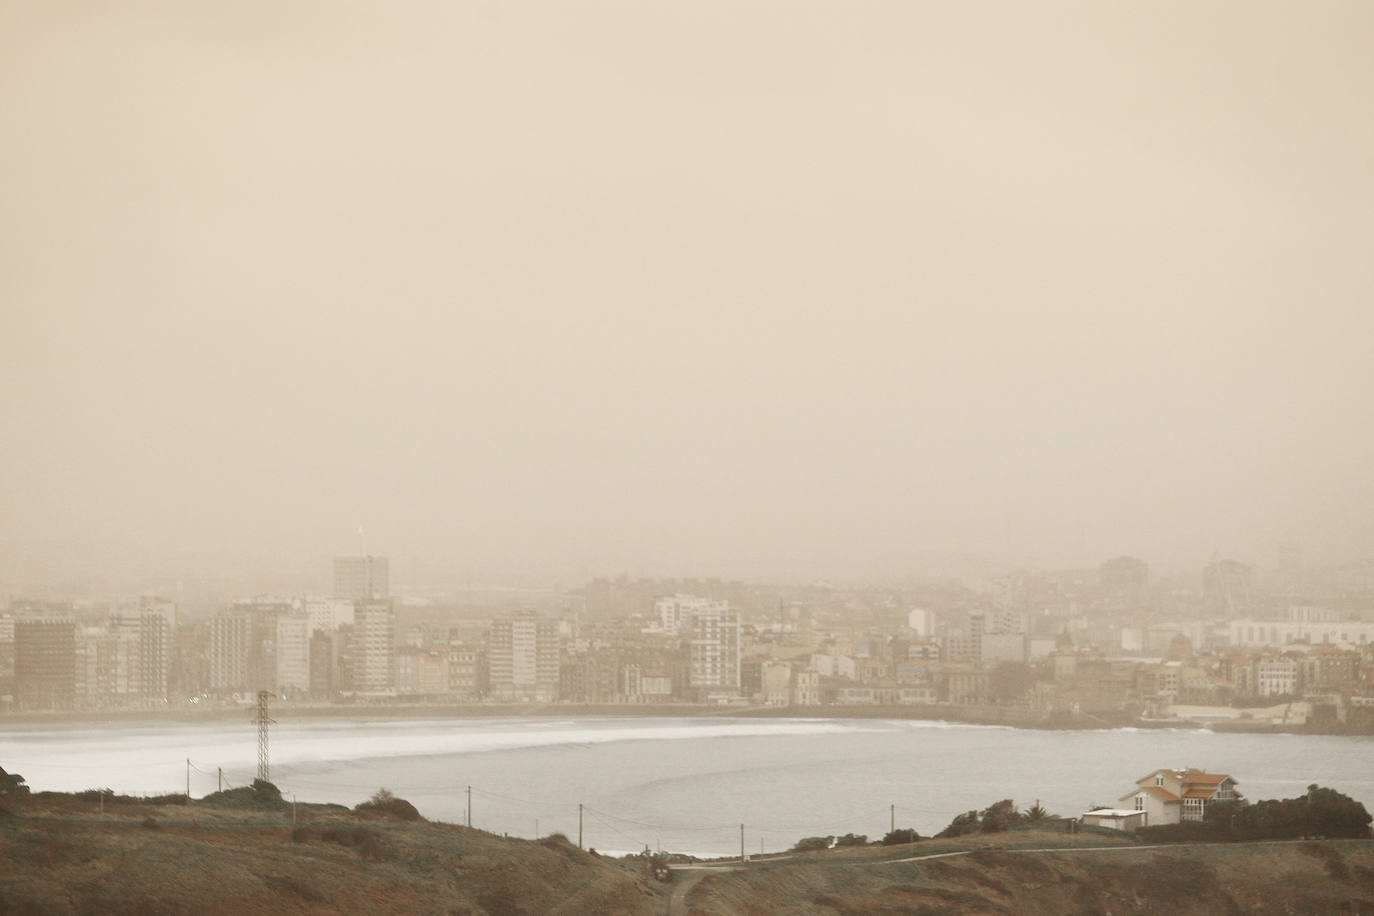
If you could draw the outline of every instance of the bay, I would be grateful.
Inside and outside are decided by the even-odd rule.
[[[959,813],[1010,797],[1022,809],[1037,801],[1054,814],[1077,815],[1094,805],[1113,805],[1142,776],[1159,767],[1194,767],[1233,775],[1249,799],[1296,797],[1312,782],[1334,788],[1374,808],[1374,738],[1218,733],[1202,730],[1043,731],[910,720],[601,717],[569,719],[441,719],[321,718],[283,721],[271,729],[271,778],[289,799],[355,805],[383,787],[414,803],[427,818],[464,823],[470,785],[473,824],[488,831],[526,837],[558,831],[577,841],[580,803],[584,846],[619,852],[653,848],[707,855],[739,854],[742,823],[746,852],[785,850],[803,836],[858,833],[877,839],[895,822],[929,836]],[[229,786],[246,785],[256,773],[256,731],[250,723],[219,720],[188,723],[0,724],[0,766],[23,775],[34,789],[74,791],[100,786],[131,793],[185,792],[189,758],[192,796],[215,791],[220,767]]]

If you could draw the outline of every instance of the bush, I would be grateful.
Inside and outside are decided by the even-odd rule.
[[[242,809],[276,808],[281,810],[290,804],[282,800],[280,790],[270,782],[255,780],[252,786],[224,790],[206,795],[199,803],[215,806]]]
[[[836,839],[835,844],[836,847],[854,846],[862,846],[867,845],[868,841],[867,835],[859,835],[850,833]]]
[[[160,829],[160,825],[158,821],[150,815],[142,821],[142,827],[146,829]]]
[[[1360,838],[1369,836],[1371,816],[1362,804],[1332,789],[1311,785],[1304,796],[1285,800],[1265,800],[1249,805],[1238,802],[1222,802],[1209,805],[1204,820],[1141,828],[1136,835],[1146,842],[1217,842],[1296,838],[1310,836]]]
[[[898,828],[886,834],[881,841],[883,845],[899,845],[913,843],[918,841],[922,838],[914,828]]]
[[[353,809],[355,813],[365,816],[373,816],[390,817],[405,821],[423,820],[416,808],[406,800],[397,797],[387,789],[381,788],[369,800],[359,804]]]
[[[258,779],[254,779],[251,785],[251,788],[257,798],[263,802],[268,804],[282,801],[282,796],[280,790],[273,784],[265,780]]]
[[[944,830],[937,834],[937,838],[952,838],[976,832],[980,829],[981,823],[977,811],[972,810],[965,813],[957,815]]]
[[[1023,815],[1016,809],[1012,799],[1004,799],[992,805],[981,813],[981,832],[987,833],[1004,831],[1023,820]]]
[[[832,835],[821,837],[807,837],[800,840],[793,846],[793,851],[811,851],[829,849],[836,838]]]
[[[30,793],[30,789],[25,783],[25,778],[18,774],[9,774],[0,766],[0,797],[13,798],[18,798],[26,796]]]

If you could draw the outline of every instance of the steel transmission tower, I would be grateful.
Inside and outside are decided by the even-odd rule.
[[[269,692],[261,690],[258,694],[257,716],[253,721],[258,727],[258,758],[257,779],[266,782],[270,782],[269,743],[269,725],[275,722],[268,714]]]

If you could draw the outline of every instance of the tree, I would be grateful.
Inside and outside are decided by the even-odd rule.
[[[995,803],[981,813],[981,831],[987,833],[1004,831],[1014,824],[1018,823],[1022,820],[1022,816],[1011,799],[1005,799]]]
[[[1310,832],[1327,837],[1363,838],[1370,835],[1371,816],[1362,803],[1356,801],[1333,789],[1323,788],[1314,784],[1309,786],[1303,800],[1306,804]]]
[[[1034,805],[1027,809],[1024,813],[1023,817],[1026,822],[1037,823],[1046,820],[1049,816],[1048,811],[1042,807],[1037,799]]]
[[[900,845],[918,842],[921,838],[917,831],[913,828],[898,828],[885,835],[881,841],[883,845]]]
[[[859,835],[850,833],[837,838],[835,841],[835,847],[850,846],[862,846],[868,844],[868,839],[867,835]]]
[[[937,834],[937,838],[948,838],[960,836],[978,831],[981,825],[978,812],[974,809],[965,813],[957,815],[944,830]]]
[[[807,837],[800,840],[793,847],[793,851],[808,851],[829,849],[835,839],[834,835],[821,837]]]

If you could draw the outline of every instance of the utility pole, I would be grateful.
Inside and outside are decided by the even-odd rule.
[[[223,785],[222,766],[217,769],[217,791],[223,791]]]
[[[895,804],[890,804],[890,832],[895,832]]]
[[[740,826],[740,848],[741,852],[740,856],[741,862],[744,862],[746,858],[744,842],[745,844],[744,833],[745,824],[741,823]]]
[[[540,836],[539,823],[539,819],[536,817],[535,822],[536,831],[535,829],[535,839],[538,840]]]
[[[583,804],[579,802],[578,807],[579,822],[578,833],[578,848],[583,849]]]
[[[186,760],[186,791],[185,793],[188,800],[190,799],[190,773],[191,763],[189,757]]]
[[[467,788],[467,807],[466,818],[468,828],[472,827],[472,799],[471,794],[472,790],[470,784]]]

